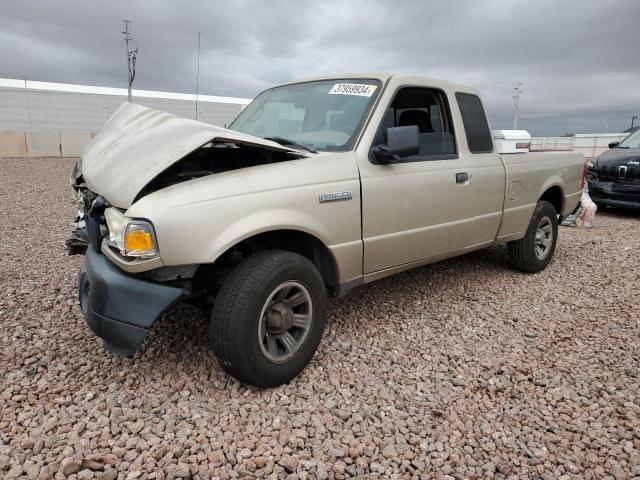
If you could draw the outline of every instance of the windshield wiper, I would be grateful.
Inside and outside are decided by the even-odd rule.
[[[309,145],[297,142],[293,140],[277,136],[271,137],[263,137],[264,139],[276,142],[282,145],[291,146],[295,148],[302,149],[306,150],[312,153],[317,153],[316,149]]]

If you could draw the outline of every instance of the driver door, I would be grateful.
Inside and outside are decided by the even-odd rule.
[[[473,221],[474,199],[469,181],[472,175],[472,168],[468,156],[460,154],[448,97],[444,90],[416,85],[397,86],[386,105],[366,154],[358,156],[361,177],[362,199],[362,232],[364,247],[363,271],[365,275],[456,251],[466,245],[465,232]],[[388,163],[379,163],[371,151],[371,147],[385,142],[386,128],[405,125],[417,125],[420,132],[420,150],[418,154]]]

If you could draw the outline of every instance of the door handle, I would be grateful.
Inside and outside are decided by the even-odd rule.
[[[461,184],[465,183],[469,181],[469,174],[466,172],[460,172],[462,173],[457,173],[455,174],[456,182],[457,184]]]

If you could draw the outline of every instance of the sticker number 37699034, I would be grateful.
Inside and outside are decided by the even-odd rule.
[[[376,85],[359,84],[343,83],[339,83],[334,85],[328,93],[330,94],[347,95],[354,95],[359,96],[370,97],[375,91],[377,87]]]

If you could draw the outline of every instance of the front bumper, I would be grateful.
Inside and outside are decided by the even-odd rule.
[[[113,353],[124,356],[132,356],[145,337],[149,329],[162,312],[181,298],[183,292],[181,288],[150,282],[125,273],[115,266],[101,253],[89,247],[86,253],[85,262],[80,271],[78,288],[80,304],[87,323],[91,330],[103,340],[106,347]]]
[[[588,181],[589,191],[589,195],[596,204],[604,206],[617,207],[631,209],[640,209],[640,185],[628,184],[621,184],[613,182],[590,180]]]

